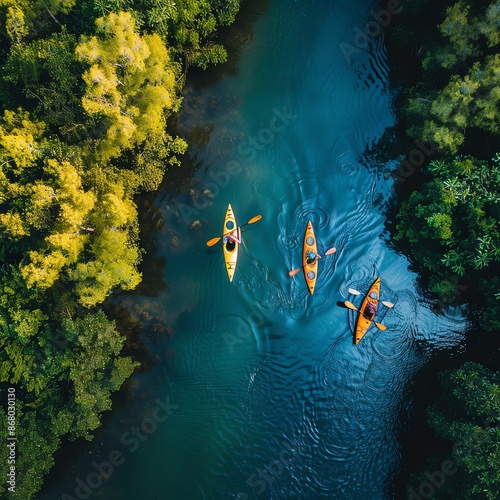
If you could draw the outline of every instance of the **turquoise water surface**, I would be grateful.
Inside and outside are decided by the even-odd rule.
[[[188,85],[178,127],[193,145],[183,168],[194,171],[181,186],[163,188],[147,216],[158,229],[148,235],[147,247],[154,249],[144,257],[145,281],[135,293],[118,295],[111,300],[139,328],[149,361],[142,372],[132,377],[123,400],[117,402],[91,444],[80,445],[68,464],[57,463],[58,472],[40,498],[87,498],[136,500],[265,499],[396,499],[392,485],[402,467],[399,438],[413,406],[409,393],[414,377],[434,353],[463,343],[464,321],[459,311],[437,315],[420,291],[408,261],[391,243],[384,216],[393,198],[394,179],[386,173],[396,168],[401,158],[380,162],[381,141],[391,141],[390,130],[397,123],[383,37],[370,38],[369,45],[346,58],[342,43],[355,46],[356,27],[363,31],[374,7],[371,2],[273,0],[254,26],[253,38],[242,51],[236,75],[227,76],[210,85]],[[338,301],[361,302],[348,288],[365,291],[377,276],[381,276],[381,299],[395,303],[393,310],[381,306],[378,321],[388,327],[384,332],[373,326],[357,347],[352,343],[353,312],[339,306]],[[227,279],[220,243],[208,249],[206,241],[221,235],[224,215],[230,202],[240,225],[259,213],[263,219],[244,228],[239,260],[233,283]],[[287,271],[300,267],[303,236],[308,219],[314,224],[320,253],[336,246],[336,254],[321,258],[315,295],[308,294],[302,272],[290,278]]]

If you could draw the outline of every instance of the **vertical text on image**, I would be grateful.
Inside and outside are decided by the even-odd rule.
[[[8,450],[7,461],[7,477],[8,491],[15,494],[16,486],[16,455],[17,451],[16,448],[17,444],[16,429],[16,399],[15,388],[9,387],[7,391],[7,443],[6,445]]]

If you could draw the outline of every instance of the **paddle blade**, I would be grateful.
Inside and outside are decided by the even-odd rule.
[[[214,238],[213,238],[206,243],[208,247],[209,246],[210,247],[216,244],[221,238],[222,237],[216,237]]]
[[[246,223],[248,224],[252,224],[258,221],[262,218],[262,215],[257,215],[255,216]]]
[[[377,328],[382,331],[386,330],[387,327],[384,325],[380,323],[376,322],[374,322]]]
[[[394,306],[394,304],[390,302],[385,301],[381,301],[382,304],[389,308],[395,307]]]
[[[360,295],[360,292],[355,289],[351,288],[348,289],[348,290],[350,294],[356,295]]]
[[[288,273],[290,277],[291,277],[297,274],[301,269],[302,268],[298,268],[298,269],[293,270]]]
[[[336,252],[336,248],[334,247],[331,248],[325,252],[325,256],[333,254]]]
[[[345,301],[344,303],[346,307],[350,309],[358,311],[356,310],[358,310],[356,306],[349,301]]]

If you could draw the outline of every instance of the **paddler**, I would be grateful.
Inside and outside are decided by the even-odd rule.
[[[237,229],[232,232],[224,236],[223,240],[224,244],[228,242],[234,242],[240,244],[241,244],[241,240],[238,238],[237,234],[233,234],[233,233],[237,233]]]
[[[365,313],[364,314],[370,318],[368,319],[373,319],[377,311],[378,307],[378,301],[376,302],[368,301],[367,305],[365,309]],[[377,294],[373,292],[375,296],[371,298],[378,298]]]
[[[310,265],[317,259],[321,258],[321,256],[317,254],[313,251],[312,250],[308,250],[306,254],[306,262],[309,266]]]

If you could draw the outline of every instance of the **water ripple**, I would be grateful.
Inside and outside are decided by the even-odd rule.
[[[315,0],[310,4],[280,0],[268,6],[273,15],[255,26],[255,39],[241,60],[241,74],[186,96],[187,107],[180,120],[182,130],[201,130],[200,142],[191,159],[194,176],[185,175],[186,192],[179,194],[178,186],[158,198],[159,214],[154,213],[156,256],[164,259],[166,288],[146,298],[130,295],[123,300],[134,314],[164,322],[176,332],[158,340],[159,349],[150,339],[152,319],[145,320],[144,337],[159,364],[150,373],[141,373],[126,409],[91,445],[94,456],[117,444],[120,434],[153,414],[157,396],[171,395],[178,408],[137,455],[128,459],[123,469],[129,476],[111,489],[101,488],[106,498],[139,498],[143,488],[149,498],[308,498],[341,499],[381,498],[387,479],[398,471],[398,421],[411,419],[412,403],[405,394],[417,369],[438,349],[449,349],[461,343],[462,311],[453,308],[437,316],[416,286],[406,260],[386,243],[383,214],[389,188],[377,176],[377,161],[371,150],[394,119],[388,88],[388,69],[383,37],[378,37],[348,65],[339,49],[339,43],[352,41],[353,28],[364,25],[367,5]],[[238,205],[237,219],[259,213],[265,215],[259,225],[245,233],[234,281],[227,280],[220,243],[208,249],[205,242],[219,235],[229,197]],[[362,297],[349,294],[349,287],[364,293],[380,274],[382,299],[395,303],[393,309],[381,306],[377,320],[388,328],[383,332],[372,326],[359,345],[353,345],[354,311],[336,305],[346,299],[359,306]],[[202,209],[195,211],[196,227],[182,217],[181,206],[195,207],[191,185],[201,189],[228,160],[236,159],[243,170]],[[302,265],[302,243],[308,219],[314,224],[320,254],[335,245],[337,253],[321,259],[315,295],[308,294],[302,271],[292,278],[286,273]],[[290,118],[265,146],[259,143],[248,155],[239,155],[237,146],[255,141],[277,116],[276,109]],[[88,455],[75,456],[74,477],[88,472]],[[177,353],[168,363],[162,358],[167,346]],[[65,477],[63,486],[73,486]]]

